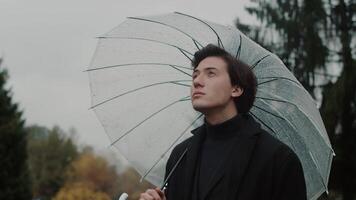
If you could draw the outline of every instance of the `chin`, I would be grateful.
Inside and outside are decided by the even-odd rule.
[[[212,108],[211,106],[202,104],[194,103],[196,104],[192,103],[193,109],[202,113],[205,113]]]

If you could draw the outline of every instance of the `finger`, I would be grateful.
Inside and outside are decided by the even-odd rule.
[[[154,197],[154,200],[161,200],[161,198],[157,191],[152,189],[148,190],[147,189],[147,193]]]
[[[166,200],[166,198],[164,190],[162,190],[159,188],[154,189],[157,191],[160,196],[162,200]]]
[[[163,191],[159,188],[157,188],[159,187],[155,188],[155,190],[159,195],[162,199],[164,196],[165,196]]]
[[[140,198],[144,200],[154,200],[154,197],[153,197],[146,192],[145,193],[141,193]]]

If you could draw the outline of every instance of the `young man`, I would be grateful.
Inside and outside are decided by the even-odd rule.
[[[191,90],[191,100],[194,109],[204,114],[204,124],[191,132],[194,135],[176,146],[172,152],[166,166],[166,177],[183,153],[184,155],[167,183],[167,188],[164,193],[158,189],[150,189],[140,195],[140,199],[149,200],[238,200],[306,200],[306,189],[302,166],[296,154],[287,146],[262,129],[259,124],[248,113],[255,99],[257,85],[255,76],[250,67],[236,59],[224,50],[213,45],[209,45],[195,53],[192,63],[194,69]]]

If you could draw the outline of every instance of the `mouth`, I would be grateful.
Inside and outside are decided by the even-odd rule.
[[[205,93],[201,92],[194,92],[192,96],[192,97],[196,97],[205,95]]]

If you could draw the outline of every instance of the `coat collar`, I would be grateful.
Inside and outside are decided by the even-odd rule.
[[[229,154],[233,155],[237,155],[231,158],[224,160],[220,165],[212,176],[208,185],[207,190],[202,191],[202,199],[205,200],[209,193],[223,176],[227,170],[235,177],[231,183],[235,186],[232,188],[239,188],[244,173],[247,167],[256,142],[257,136],[260,131],[260,124],[255,121],[251,116],[246,114],[244,117],[245,118],[243,126],[239,130],[238,136],[234,138],[234,147]],[[197,161],[200,153],[200,148],[204,140],[206,132],[205,125],[205,124],[191,131],[193,135],[191,142],[188,148],[185,171],[185,183],[188,185],[185,185],[184,199],[190,199],[193,190],[195,173],[197,165]]]

